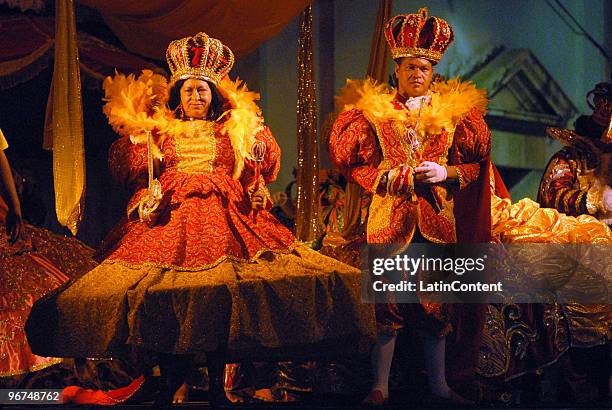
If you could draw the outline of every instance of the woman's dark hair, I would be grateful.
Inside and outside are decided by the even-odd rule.
[[[224,99],[219,92],[217,88],[213,83],[206,81],[210,88],[211,92],[211,101],[206,119],[210,121],[215,121],[224,113]],[[169,108],[175,112],[175,115],[178,119],[180,115],[177,109],[181,102],[180,95],[180,91],[186,79],[177,81],[171,89],[170,92],[168,104]]]

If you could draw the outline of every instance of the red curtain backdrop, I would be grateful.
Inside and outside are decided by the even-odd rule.
[[[263,42],[276,35],[313,0],[134,0],[130,1],[120,0],[77,0],[82,4],[98,10],[104,18],[107,24],[129,51],[158,60],[165,59],[165,50],[170,41],[203,31],[213,37],[218,38],[228,45],[237,56],[242,56],[254,50]]]
[[[46,68],[53,57],[55,24],[53,18],[27,16],[23,14],[0,14],[0,89],[7,89],[32,78]],[[97,80],[101,80],[108,75],[112,75],[116,68],[119,72],[128,73],[138,72],[144,68],[155,68],[153,64],[148,61],[105,43],[89,35],[80,32],[77,36],[79,49],[80,63],[83,75]]]

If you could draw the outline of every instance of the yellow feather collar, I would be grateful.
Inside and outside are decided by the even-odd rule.
[[[485,90],[479,90],[471,82],[460,82],[457,78],[446,81],[435,82],[430,85],[431,97],[431,103],[423,107],[419,123],[419,132],[430,135],[438,134],[444,130],[451,131],[474,107],[484,115],[488,103]],[[356,109],[361,110],[370,122],[400,121],[409,126],[415,126],[418,110],[397,110],[392,103],[395,98],[395,92],[390,90],[384,85],[376,84],[374,80],[369,79],[363,80],[347,80],[346,86],[341,89],[340,94],[336,99],[337,108],[341,112]]]
[[[144,70],[137,78],[133,75],[126,76],[116,73],[114,77],[107,77],[103,84],[106,103],[103,110],[114,130],[121,135],[129,135],[133,143],[146,144],[146,133],[156,131],[154,155],[161,159],[160,147],[167,136],[175,136],[186,135],[189,130],[186,122],[176,119],[166,105],[169,92],[167,80],[162,75],[156,74],[149,70]],[[221,116],[220,120],[224,120],[222,130],[228,134],[234,151],[235,160],[233,178],[238,179],[242,173],[245,159],[252,158],[251,151],[256,135],[263,127],[261,112],[255,101],[259,99],[259,94],[249,91],[240,80],[232,81],[227,77],[218,86],[219,91],[232,107]]]

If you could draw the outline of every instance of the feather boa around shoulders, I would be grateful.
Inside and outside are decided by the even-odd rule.
[[[477,89],[471,82],[461,82],[457,79],[452,79],[447,81],[433,82],[430,87],[432,99],[430,104],[423,108],[419,124],[419,131],[426,134],[433,135],[438,134],[444,130],[450,131],[474,108],[485,115],[488,102],[485,90]],[[370,78],[364,80],[347,80],[346,86],[341,89],[340,94],[336,99],[337,108],[339,112],[355,109],[361,110],[369,122],[400,121],[410,126],[415,126],[418,110],[409,111],[396,109],[392,103],[396,94],[384,85],[378,84]]]
[[[255,101],[259,100],[260,94],[248,90],[245,83],[238,79],[232,81],[227,77],[220,83],[218,88],[223,97],[227,99],[233,108],[222,115],[222,117],[229,116],[223,124],[223,130],[228,133],[233,147],[235,159],[234,174],[234,178],[238,178],[243,170],[245,159],[253,159],[252,154],[252,148],[255,141],[255,136],[263,127],[263,118],[261,115],[261,110],[257,105]]]
[[[105,94],[103,111],[108,118],[109,123],[119,135],[129,135],[133,143],[146,145],[147,133],[152,131],[155,135],[154,154],[157,158],[162,158],[160,147],[168,136],[186,135],[189,131],[188,122],[176,119],[167,106],[169,89],[166,77],[144,69],[138,77],[116,73],[114,77],[107,77],[103,84]],[[243,81],[226,78],[218,86],[218,90],[229,103],[232,108],[223,113],[219,121],[222,121],[222,131],[228,134],[234,151],[235,163],[232,177],[238,180],[244,167],[244,160],[252,158],[251,150],[257,133],[264,127],[260,109],[255,102],[259,99],[259,94],[249,91]]]
[[[348,111],[352,109],[357,109],[363,112],[367,119],[372,122],[376,122],[389,120],[406,121],[408,117],[406,110],[399,110],[395,109],[392,103],[394,99],[394,94],[385,85],[377,84],[371,77],[364,80],[353,80],[347,79],[347,83],[340,91],[340,95],[335,98],[338,112]]]

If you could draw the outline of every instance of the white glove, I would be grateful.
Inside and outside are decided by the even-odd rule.
[[[604,208],[607,212],[612,212],[612,190],[610,186],[606,186],[603,191],[602,200]]]
[[[434,162],[428,161],[423,161],[419,166],[414,169],[415,175],[416,180],[425,183],[437,183],[445,181],[447,178],[447,171],[445,167]]]

